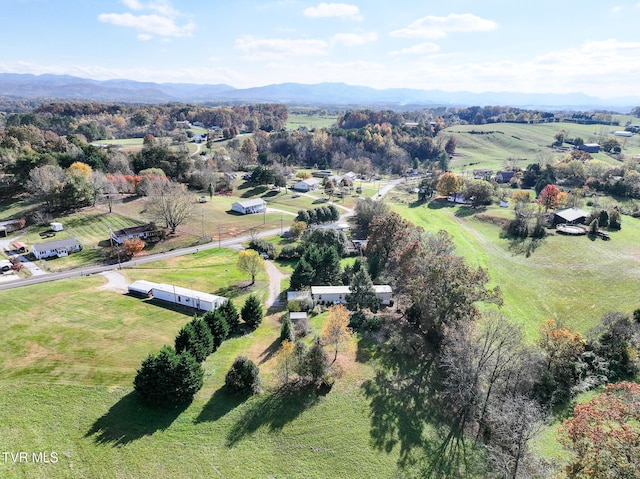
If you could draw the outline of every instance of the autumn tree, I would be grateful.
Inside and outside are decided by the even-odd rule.
[[[586,403],[577,405],[572,418],[565,420],[559,430],[561,443],[574,451],[575,455],[571,462],[565,469],[566,478],[577,479],[640,478],[640,403],[640,385],[631,381],[607,385],[603,393],[598,395]]]
[[[193,211],[195,205],[193,196],[189,193],[184,185],[173,182],[156,182],[147,192],[147,209],[150,216],[157,220],[164,221],[171,234],[175,234],[177,227],[184,223],[189,217]]]
[[[291,226],[289,231],[292,237],[296,238],[300,237],[307,227],[307,223],[303,221],[295,221]]]
[[[549,319],[541,327],[538,343],[544,354],[545,363],[539,383],[536,388],[537,395],[541,402],[554,405],[561,404],[571,397],[573,387],[576,383],[578,378],[576,367],[578,359],[585,349],[585,342],[581,334],[559,326],[554,319]]]
[[[436,187],[438,194],[445,196],[447,196],[453,193],[460,192],[463,186],[464,182],[462,178],[457,176],[453,173],[447,172],[442,175],[439,180]]]
[[[258,273],[264,269],[263,260],[256,250],[244,250],[239,252],[239,256],[237,262],[237,266],[239,270],[248,274],[251,276],[251,285],[255,284],[255,278]]]
[[[336,361],[339,349],[341,345],[351,340],[353,333],[349,326],[349,313],[345,306],[340,304],[329,307],[328,314],[322,329],[322,337],[326,345],[331,345],[334,350],[334,357],[331,364]]]
[[[123,243],[124,250],[126,255],[130,258],[134,256],[143,250],[145,246],[145,242],[139,237],[134,238],[126,239]]]
[[[295,347],[293,342],[287,339],[283,341],[276,357],[277,369],[278,375],[282,384],[287,384],[289,381],[289,375],[294,371],[295,353]]]
[[[252,165],[256,163],[258,158],[258,153],[256,144],[252,138],[246,138],[241,145],[239,158],[240,162],[239,166],[242,168],[248,165]]]
[[[549,210],[549,209],[553,209],[558,205],[561,191],[557,186],[552,184],[549,184],[543,188],[539,194],[537,202],[545,208],[545,212]]]

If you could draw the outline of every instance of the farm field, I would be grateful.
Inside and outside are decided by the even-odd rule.
[[[503,313],[523,325],[530,339],[534,339],[538,333],[539,325],[547,319],[553,318],[577,331],[584,333],[596,324],[607,311],[619,311],[629,314],[639,306],[635,301],[640,269],[640,220],[623,215],[622,231],[611,233],[611,241],[591,240],[587,236],[575,237],[553,235],[538,241],[514,241],[501,237],[501,229],[493,223],[484,221],[470,208],[432,203],[415,207],[397,204],[393,206],[403,217],[430,232],[445,230],[451,234],[458,254],[462,256],[472,265],[487,269],[493,285],[499,285],[504,295]],[[492,207],[484,213],[492,215]]]
[[[312,129],[327,128],[336,124],[338,117],[337,115],[312,115],[301,113],[290,112],[287,120],[286,129],[293,130],[297,129],[301,127],[306,127],[311,130]]]
[[[570,145],[564,145],[568,148],[559,149],[550,147],[556,133],[563,129],[567,131],[569,137],[582,137],[586,143],[598,142],[611,136],[610,131],[624,129],[624,124],[618,127],[603,125],[580,125],[572,123],[544,123],[536,124],[495,123],[482,125],[455,125],[444,130],[439,134],[446,138],[453,135],[457,142],[456,153],[450,166],[458,172],[475,168],[491,168],[497,171],[503,168],[504,161],[510,158],[521,160],[519,166],[525,168],[527,164],[539,161],[547,161],[565,156],[570,152]],[[635,135],[630,138],[618,138],[623,144],[622,152],[627,158],[640,154],[640,135]],[[591,156],[611,164],[621,163],[602,152]]]
[[[0,464],[2,478],[45,477],[49,478],[172,477],[293,477],[396,477],[398,451],[383,452],[371,446],[369,403],[362,390],[362,383],[373,376],[373,367],[367,362],[355,363],[357,344],[353,345],[339,357],[341,376],[328,394],[315,394],[305,389],[275,390],[273,371],[280,327],[279,312],[266,317],[261,326],[250,334],[229,339],[204,363],[205,375],[204,386],[189,406],[171,411],[142,407],[132,390],[131,382],[142,359],[165,344],[171,344],[180,327],[191,319],[191,313],[156,304],[116,292],[100,289],[106,279],[95,276],[0,292],[0,302],[7,306],[4,313],[5,333],[0,341],[0,393],[4,399],[0,406],[0,448],[57,452],[57,464]],[[235,269],[235,251],[215,250],[120,271],[128,280],[145,279],[167,282],[187,282],[186,286],[219,293],[227,292],[240,307],[246,292],[235,294],[243,276]],[[248,400],[228,395],[222,388],[226,371],[238,354],[246,354],[260,366],[266,392]],[[253,290],[264,297],[266,284],[262,275]],[[316,316],[311,325],[317,331],[323,318]],[[40,303],[32,301],[33,297],[48,298]]]

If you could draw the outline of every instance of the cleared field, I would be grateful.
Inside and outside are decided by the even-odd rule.
[[[492,223],[479,220],[471,208],[431,204],[426,206],[411,207],[406,205],[393,205],[402,216],[429,231],[445,230],[452,235],[457,253],[465,257],[471,265],[486,268],[493,284],[501,286],[504,296],[503,312],[523,325],[530,339],[537,337],[539,324],[552,317],[582,334],[595,325],[606,311],[630,313],[639,306],[636,293],[640,276],[640,220],[624,216],[622,231],[611,233],[611,241],[593,240],[586,236],[576,237],[553,235],[539,241],[515,241],[502,237],[500,228]]]
[[[335,125],[338,118],[338,115],[329,115],[325,116],[317,115],[312,115],[297,113],[290,113],[287,120],[286,129],[293,130],[301,127],[305,127],[309,129],[327,128]]]
[[[276,390],[273,371],[280,327],[279,313],[267,316],[261,326],[252,333],[229,339],[206,361],[204,386],[189,406],[168,411],[141,406],[130,386],[140,361],[163,344],[171,344],[179,328],[191,319],[191,312],[175,310],[115,292],[96,289],[106,281],[100,277],[86,277],[0,293],[5,331],[0,341],[0,396],[0,447],[8,451],[55,451],[59,462],[47,464],[24,464],[0,463],[0,475],[4,478],[46,478],[179,477],[204,478],[289,477],[293,478],[358,477],[397,477],[398,450],[385,453],[372,446],[368,399],[363,394],[361,384],[375,374],[369,363],[354,363],[356,345],[340,357],[341,376],[328,394],[318,394],[305,389]],[[121,272],[129,278],[182,283],[189,287],[220,293],[226,290],[239,308],[247,292],[235,288],[242,276],[235,268],[235,251],[207,251]],[[226,394],[222,388],[225,374],[235,357],[243,353],[259,364],[267,391],[247,400]],[[265,297],[264,276],[259,276],[256,291]],[[319,329],[322,318],[315,318],[313,328]],[[48,298],[41,302],[32,301],[34,297]]]
[[[458,171],[476,168],[492,168],[496,170],[503,168],[505,159],[513,158],[521,160],[519,166],[523,168],[529,163],[542,160],[546,161],[566,156],[570,150],[568,148],[560,149],[550,147],[556,133],[563,129],[567,131],[568,137],[581,137],[586,143],[599,142],[613,136],[612,131],[624,129],[624,126],[594,125],[580,125],[572,123],[545,123],[537,124],[496,123],[481,125],[455,125],[444,130],[439,134],[447,138],[452,135],[457,141],[456,153],[450,166]],[[617,138],[623,145],[622,153],[629,158],[640,153],[640,134],[629,138]],[[593,157],[611,164],[621,164],[604,153],[597,153]]]

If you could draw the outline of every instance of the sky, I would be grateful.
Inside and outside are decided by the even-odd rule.
[[[0,73],[66,74],[99,80],[122,79],[168,83],[227,84],[238,89],[290,82],[309,84],[335,82],[372,87],[475,92],[582,93],[602,98],[640,95],[640,0],[449,0],[436,2],[428,0],[365,1],[239,0],[0,0]]]

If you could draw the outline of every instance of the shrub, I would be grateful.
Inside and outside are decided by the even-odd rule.
[[[277,256],[277,252],[275,246],[271,243],[263,239],[252,239],[249,244],[249,248],[258,252],[259,253],[266,253],[270,259],[275,259]]]
[[[225,379],[225,385],[231,392],[241,394],[257,394],[260,390],[260,384],[259,369],[254,362],[243,356],[238,356],[230,369],[227,373]]]
[[[164,346],[156,356],[150,355],[143,361],[134,380],[134,388],[144,402],[153,405],[170,406],[191,401],[196,392],[202,387],[204,374],[200,363],[187,351],[178,354],[168,346]]]
[[[302,252],[300,247],[296,245],[290,245],[284,245],[278,257],[281,259],[293,259],[301,257]]]

